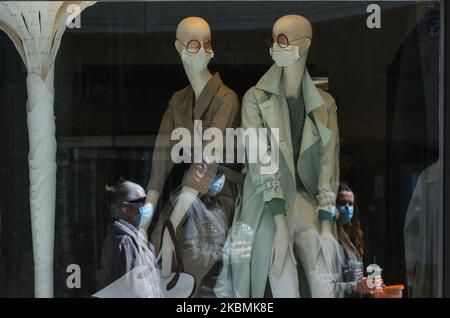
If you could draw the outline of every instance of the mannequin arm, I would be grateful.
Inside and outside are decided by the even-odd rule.
[[[321,233],[323,234],[327,233],[332,234],[332,222],[328,220],[322,220],[320,224],[321,226]]]
[[[146,203],[150,203],[153,207],[154,208],[157,204],[159,200],[160,194],[158,191],[150,189],[147,193]]]
[[[179,226],[184,218],[187,212],[197,197],[199,192],[198,191],[188,187],[183,187],[180,193],[177,198],[175,206],[170,218],[171,221],[176,232]],[[163,238],[160,254],[158,258],[161,258],[162,266],[162,274],[165,278],[169,277],[172,271],[172,259],[174,251],[174,247],[169,234],[166,229],[164,233]]]
[[[199,193],[198,191],[192,188],[186,186],[182,188],[182,189],[176,200],[175,208],[172,213],[170,219],[174,227],[175,231],[176,231],[184,218],[187,212],[197,197]]]
[[[332,132],[331,137],[327,144],[323,146],[320,162],[319,189],[319,194],[317,197],[319,204],[319,217],[320,221],[326,220],[332,222],[335,220],[336,216],[335,200],[339,181],[339,132],[337,120],[337,108],[333,98],[330,102],[332,106],[328,106],[328,119],[327,126]],[[328,228],[326,224],[324,228]]]

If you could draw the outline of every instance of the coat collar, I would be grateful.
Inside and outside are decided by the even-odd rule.
[[[118,218],[114,221],[113,226],[113,228],[116,233],[124,233],[130,236],[134,239],[137,240],[140,235],[139,230],[134,226],[123,219],[122,218]]]
[[[142,231],[126,221],[122,218],[118,218],[114,220],[112,227],[114,235],[127,235],[132,238],[135,243],[145,249],[149,249],[154,254],[154,248],[152,244],[148,240],[146,236]]]
[[[311,78],[307,69],[305,69],[304,75],[302,81],[302,91],[305,104],[305,108],[308,114],[315,109],[325,104],[325,102],[315,85]],[[281,81],[283,68],[273,64],[271,68],[263,75],[256,85],[257,88],[280,97],[282,85]]]
[[[324,109],[320,108],[326,104],[324,99],[312,80],[307,69],[305,70],[302,81],[302,90],[306,112],[314,118],[314,126],[316,126],[319,132],[320,137],[324,145],[328,144],[328,143],[331,138],[332,132],[328,128],[322,117]],[[283,87],[281,82],[283,68],[274,64],[263,76],[256,85],[257,88],[276,96],[278,99],[285,100]],[[302,149],[305,150],[314,142],[312,137],[307,144],[303,145]]]

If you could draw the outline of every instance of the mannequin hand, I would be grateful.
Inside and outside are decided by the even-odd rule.
[[[230,229],[230,241],[226,243],[226,248],[230,248],[231,262],[234,264],[249,262],[251,258],[252,247],[254,232],[250,226],[238,220]]]
[[[162,268],[162,275],[164,278],[168,278],[172,272],[172,260],[174,251],[174,247],[167,229],[166,229],[164,233],[163,238],[161,249],[161,250],[158,257],[158,262],[161,258]]]
[[[249,261],[251,257],[251,249],[252,251],[251,245],[241,240],[242,241],[237,241],[232,243],[231,246],[231,261],[233,264],[237,264],[244,263]]]
[[[280,277],[283,269],[285,260],[289,245],[289,236],[285,216],[282,214],[276,216],[275,215],[276,231],[273,244],[272,257],[272,275],[276,278]]]

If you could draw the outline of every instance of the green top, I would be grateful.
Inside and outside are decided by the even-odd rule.
[[[299,157],[301,145],[303,129],[306,115],[305,105],[302,92],[301,91],[297,98],[286,98],[289,110],[290,120],[291,137],[293,150],[293,155],[294,163],[297,164]],[[302,184],[298,173],[296,168],[295,173],[297,191],[305,189]]]
[[[294,164],[298,162],[301,147],[302,135],[305,120],[306,112],[305,105],[302,92],[301,91],[297,98],[286,98],[289,110],[290,120],[291,137],[292,143]],[[268,202],[268,206],[271,211],[273,216],[280,214],[284,211],[284,200],[277,198],[275,198]],[[299,175],[297,169],[295,169],[296,186],[297,192],[306,192]]]

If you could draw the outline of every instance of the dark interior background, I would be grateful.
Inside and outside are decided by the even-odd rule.
[[[341,164],[342,178],[354,188],[359,205],[359,211],[365,237],[365,265],[375,262],[383,268],[383,276],[387,284],[405,283],[403,225],[409,200],[420,172],[438,159],[439,9],[437,3],[397,2],[378,2],[382,9],[382,29],[367,29],[367,3],[336,1],[332,3],[302,1],[298,2],[263,2],[97,3],[81,14],[81,29],[66,30],[56,61],[55,82],[55,102],[58,148],[58,172],[55,244],[55,297],[86,297],[96,291],[96,272],[100,263],[100,253],[109,217],[104,187],[122,176],[145,186],[150,174],[152,148],[166,104],[172,94],[188,84],[174,46],[176,24],[183,18],[192,15],[204,17],[210,24],[214,39],[219,43],[209,69],[220,72],[222,79],[241,96],[262,76],[272,63],[264,41],[276,19],[286,14],[301,14],[310,19],[314,27],[313,44],[309,54],[308,67],[312,76],[328,76],[329,90],[337,101],[342,150]],[[26,123],[26,71],[12,43],[4,33],[0,34],[0,180],[0,297],[33,297],[33,268],[27,168],[28,141]],[[81,265],[82,289],[71,290],[66,287],[66,267],[73,263]],[[179,177],[176,170],[165,185],[169,190]]]

